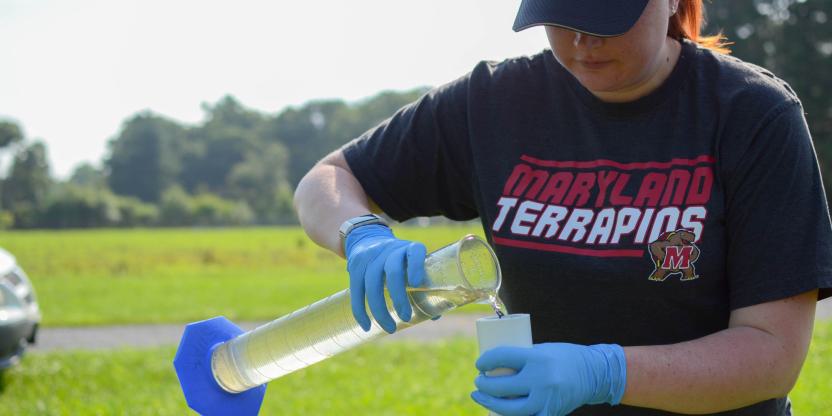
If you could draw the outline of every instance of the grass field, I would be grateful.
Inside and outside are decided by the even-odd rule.
[[[476,371],[473,366],[476,345],[470,340],[454,340],[435,344],[376,344],[357,349],[287,376],[269,384],[261,415],[426,415],[475,414],[477,406],[468,398]],[[189,413],[171,365],[174,348],[139,350],[124,350],[101,353],[83,352],[28,355],[22,365],[5,375],[0,383],[0,415],[184,415]]]
[[[468,398],[476,372],[472,364],[476,357],[476,345],[472,339],[456,339],[430,344],[406,343],[375,343],[353,350],[269,383],[261,415],[485,415],[484,411]],[[182,415],[188,412],[171,365],[174,348],[145,350],[121,350],[101,353],[85,352],[34,354],[27,356],[21,365],[0,377],[0,415]],[[808,359],[798,384],[791,395],[796,415],[828,415],[832,399],[832,389],[829,383],[832,365],[832,321],[818,325]]]
[[[299,228],[248,228],[215,230],[184,229],[41,232],[3,232],[0,236],[0,246],[12,252],[33,280],[43,313],[43,326],[55,326],[132,323],[189,322],[222,315],[234,320],[271,320],[349,286],[345,261],[311,242]],[[481,230],[475,227],[450,226],[426,229],[402,227],[396,231],[399,236],[424,242],[431,251],[470,233],[481,235]],[[486,311],[487,307],[471,306],[465,309]]]
[[[298,228],[218,230],[125,230],[0,233],[0,245],[14,253],[35,283],[47,326],[70,325],[195,321],[222,314],[233,320],[273,319],[348,286],[344,261],[312,244]],[[372,415],[485,414],[467,396],[473,388],[475,344],[471,339],[454,339],[430,344],[408,343],[381,343],[359,348],[273,382],[268,388],[263,415],[362,414]],[[18,367],[0,375],[0,415],[179,415],[188,413],[172,367],[174,347],[160,349],[31,353]],[[810,354],[792,398],[797,415],[831,415],[832,401],[832,321],[818,323]],[[402,228],[396,231],[399,236],[424,242],[432,250],[470,233],[481,233],[475,226],[422,229]],[[462,310],[479,310],[469,306]]]

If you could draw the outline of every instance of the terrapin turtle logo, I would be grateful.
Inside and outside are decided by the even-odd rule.
[[[672,232],[666,232],[659,236],[657,240],[649,244],[649,250],[654,263],[655,269],[649,277],[650,281],[663,281],[669,276],[677,273],[681,274],[681,281],[695,280],[699,277],[696,273],[694,265],[700,254],[700,250],[694,243],[696,235],[689,231],[682,229]]]

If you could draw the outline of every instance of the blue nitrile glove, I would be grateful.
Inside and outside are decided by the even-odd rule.
[[[365,294],[372,315],[381,327],[388,333],[394,333],[397,326],[388,311],[384,296],[385,282],[396,313],[400,319],[409,322],[413,312],[406,293],[406,286],[415,287],[421,285],[425,275],[424,264],[426,256],[426,247],[420,243],[396,239],[388,226],[373,224],[354,228],[346,237],[345,248],[347,267],[350,277],[350,290],[352,312],[356,320],[365,331],[369,331],[371,322],[365,308]]]
[[[479,376],[474,380],[478,390],[470,394],[473,400],[492,411],[505,416],[546,415],[565,415],[586,404],[619,404],[624,393],[626,382],[626,362],[623,348],[615,344],[601,344],[589,346],[564,343],[535,344],[532,348],[510,347],[498,347],[484,352],[476,362],[476,366],[482,373],[498,368],[511,368],[517,370],[517,374],[502,376]]]

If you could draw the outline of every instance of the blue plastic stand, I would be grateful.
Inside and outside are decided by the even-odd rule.
[[[211,354],[216,346],[243,333],[243,330],[224,317],[216,317],[211,319],[187,324],[173,363],[188,406],[203,416],[253,416],[258,414],[267,388],[265,384],[237,394],[230,393],[221,388],[214,379],[211,368]]]

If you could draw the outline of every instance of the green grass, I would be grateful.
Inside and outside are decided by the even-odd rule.
[[[270,383],[262,409],[261,415],[375,415],[482,414],[468,396],[473,389],[474,367],[476,345],[473,340],[458,339],[432,344],[398,343],[377,343],[353,350]],[[0,377],[0,415],[178,415],[189,414],[171,363],[175,350],[170,348],[148,350],[123,350],[108,352],[85,352],[32,354],[25,357],[22,364]]]
[[[794,389],[790,395],[793,403],[795,415],[828,415],[832,406],[832,321],[828,320],[816,322],[810,350],[799,379]]]
[[[474,388],[476,345],[472,339],[453,339],[436,343],[375,343],[358,348],[272,382],[268,387],[261,415],[432,415],[481,415],[486,413],[467,397]],[[0,415],[182,415],[188,412],[171,364],[174,348],[145,350],[121,350],[105,352],[74,352],[29,354],[20,365],[0,377]],[[812,346],[800,379],[791,395],[796,415],[826,415],[832,403],[832,386],[829,382],[832,366],[832,321],[817,323]]]
[[[49,232],[5,232],[0,235],[0,246],[12,252],[33,280],[44,316],[43,325],[50,326],[137,323],[189,322],[222,315],[234,320],[271,320],[345,288],[349,285],[345,261],[316,245],[297,227],[284,228],[113,230]],[[449,226],[424,229],[400,227],[396,231],[400,237],[424,242],[432,250],[454,241],[468,233],[483,234],[477,226]],[[467,310],[486,311],[487,307],[471,306]]]

